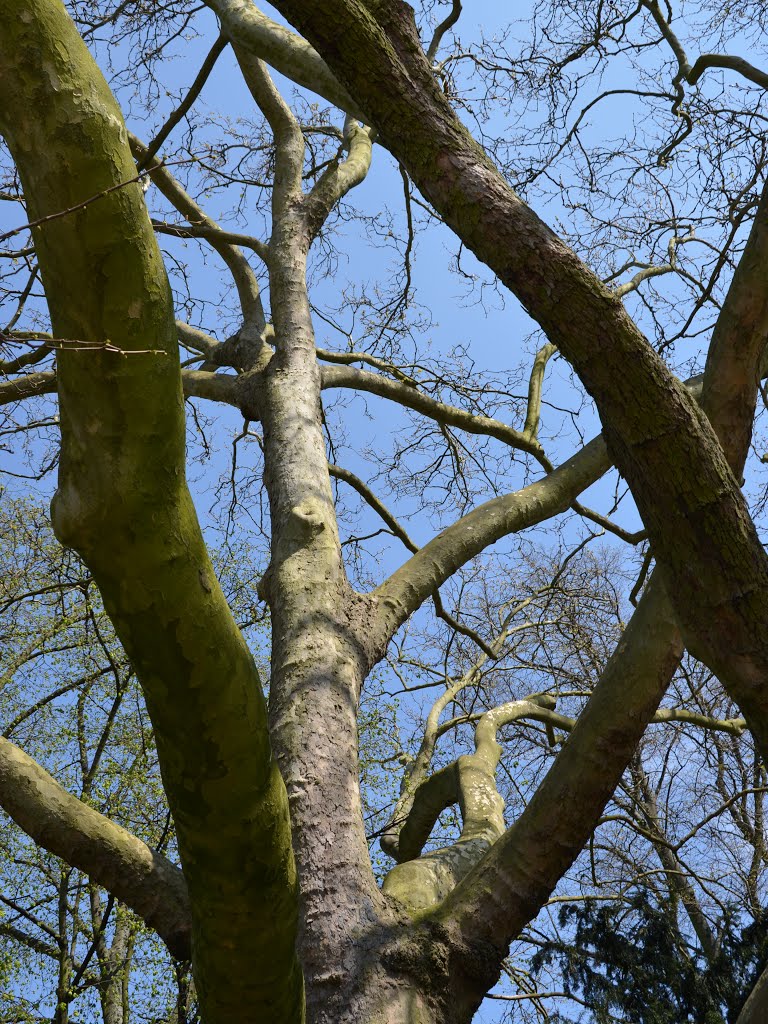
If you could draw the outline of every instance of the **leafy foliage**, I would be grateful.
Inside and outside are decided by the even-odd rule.
[[[768,937],[765,920],[741,926],[737,909],[732,907],[724,918],[717,956],[709,964],[680,929],[675,902],[656,905],[647,890],[639,890],[627,901],[619,904],[589,900],[579,904],[565,904],[559,912],[559,926],[572,934],[572,942],[547,941],[531,960],[534,973],[554,964],[561,974],[565,993],[580,995],[591,1010],[596,1024],[609,1024],[618,1018],[641,1024],[733,1024],[746,997],[768,959]]]

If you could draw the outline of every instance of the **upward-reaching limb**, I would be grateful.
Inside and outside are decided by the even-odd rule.
[[[296,891],[284,788],[270,753],[264,702],[255,666],[213,574],[185,480],[183,410],[171,294],[135,174],[122,117],[102,77],[58,0],[14,0],[6,6],[0,48],[0,126],[18,167],[32,219],[68,209],[112,186],[121,186],[70,215],[58,217],[36,231],[35,238],[55,336],[102,343],[108,340],[126,356],[107,351],[61,351],[58,370],[63,452],[53,520],[60,539],[79,550],[99,584],[107,608],[141,682],[153,722],[166,792],[173,813],[192,911],[195,972],[203,1011],[208,1022],[303,1018],[302,981],[295,954]]]

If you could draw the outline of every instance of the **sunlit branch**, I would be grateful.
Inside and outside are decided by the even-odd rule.
[[[302,174],[305,145],[299,123],[290,107],[274,84],[266,64],[248,48],[236,42],[234,49],[245,82],[254,100],[266,119],[272,131],[275,145],[275,165],[272,204],[273,217],[284,214],[292,204],[302,199]],[[253,10],[259,18],[264,17]],[[243,0],[234,0],[239,4]]]
[[[349,365],[360,362],[389,374],[402,383],[414,388],[418,387],[418,381],[406,373],[394,364],[365,352],[337,352],[317,348],[317,358],[328,362]]]
[[[175,956],[187,960],[190,955],[191,920],[186,887],[181,870],[124,829],[66,791],[37,763],[4,737],[0,742],[0,802],[5,810],[27,834],[42,846],[88,874],[143,918],[164,940]]]
[[[540,713],[554,706],[555,700],[546,694],[508,703],[484,713],[475,726],[475,752],[465,755],[425,780],[416,791],[407,817],[400,832],[400,862],[386,877],[383,888],[412,912],[422,911],[444,899],[504,832],[503,801],[496,786],[495,773],[502,750],[496,739],[498,728],[524,718],[538,718]],[[456,842],[444,848],[419,857],[441,811],[457,801],[460,807],[462,818],[461,834]]]
[[[638,271],[629,281],[615,287],[614,291],[617,296],[622,298],[637,289],[644,281],[673,272],[677,271],[677,250],[680,245],[692,240],[694,236],[693,232],[689,232],[685,237],[674,236],[668,243],[668,254],[669,258],[667,263],[655,265],[651,264],[641,264]],[[631,265],[638,266],[634,261]],[[620,271],[611,277],[619,275]]]
[[[212,227],[199,224],[176,224],[153,219],[152,225],[156,232],[184,239],[201,238],[213,242],[248,248],[252,249],[266,264],[268,261],[268,249],[264,242],[248,234],[226,230],[219,227]]]
[[[207,5],[220,17],[223,29],[236,46],[245,49],[256,58],[263,60],[289,79],[319,95],[353,116],[361,119],[362,111],[339,82],[314,48],[302,38],[266,16],[249,0],[206,0]]]
[[[542,386],[547,363],[557,350],[552,343],[547,342],[536,354],[529,381],[526,419],[523,433],[534,442],[537,438],[541,409]]]
[[[28,398],[51,393],[56,391],[56,374],[52,371],[43,371],[20,376],[6,381],[0,381],[0,406]]]
[[[427,779],[437,741],[446,732],[461,722],[470,721],[479,716],[465,715],[441,725],[440,718],[446,707],[457,698],[462,691],[479,684],[486,661],[499,658],[510,635],[525,627],[512,627],[513,619],[534,600],[534,596],[529,596],[508,609],[498,634],[483,655],[460,677],[447,685],[444,691],[434,702],[427,717],[418,754],[407,763],[402,777],[399,797],[389,820],[382,831],[380,842],[383,851],[398,861],[407,859],[400,849],[400,830],[409,817],[415,796]]]
[[[343,148],[347,153],[346,159],[341,160],[339,155],[323,173],[305,199],[303,204],[310,228],[310,238],[315,238],[334,206],[352,189],[364,180],[370,168],[372,156],[372,139],[371,130],[360,124],[353,118],[349,116],[345,119]]]

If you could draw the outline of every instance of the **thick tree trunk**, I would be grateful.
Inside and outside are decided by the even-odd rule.
[[[195,979],[207,1024],[277,1020],[295,1024],[303,1018],[303,987],[295,949],[297,895],[285,790],[269,746],[265,704],[254,662],[215,578],[185,480],[185,427],[172,296],[146,209],[119,108],[60,0],[10,0],[4,5],[0,49],[0,127],[18,168],[31,218],[52,217],[34,236],[55,336],[76,342],[59,354],[58,369],[62,450],[53,524],[61,541],[79,550],[99,585],[105,605],[142,684],[155,733],[164,786],[173,815],[191,906]]]
[[[272,558],[263,586],[271,607],[273,644],[270,690],[270,721],[272,738],[288,793],[301,894],[299,948],[306,981],[308,1019],[316,1023],[336,1021],[350,999],[350,980],[359,982],[362,966],[358,958],[368,933],[377,929],[384,904],[371,870],[360,804],[357,739],[357,710],[361,684],[370,664],[359,639],[366,602],[351,591],[343,566],[322,433],[319,376],[305,282],[307,234],[303,216],[289,210],[278,216],[272,243],[271,289],[277,350],[265,372],[262,413],[266,470],[273,531]]]

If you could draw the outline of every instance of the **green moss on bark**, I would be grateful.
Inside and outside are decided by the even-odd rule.
[[[31,220],[69,210],[35,230],[35,240],[55,336],[98,345],[108,342],[122,353],[87,350],[61,352],[58,363],[62,452],[53,523],[61,540],[79,551],[96,577],[108,610],[142,684],[155,731],[165,787],[174,817],[192,909],[195,978],[207,1024],[303,1020],[303,984],[295,952],[297,894],[285,790],[271,755],[263,696],[256,668],[214,576],[186,484],[184,468],[184,413],[170,288],[138,183],[121,114],[104,80],[59,0],[10,0],[4,5],[0,53],[0,127],[19,169]]]

